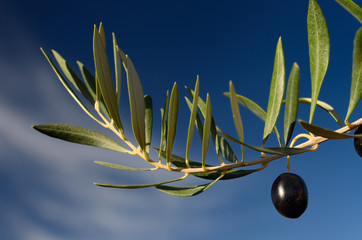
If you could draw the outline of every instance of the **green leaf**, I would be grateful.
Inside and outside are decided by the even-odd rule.
[[[340,4],[343,7],[352,15],[362,24],[362,8],[353,2],[354,1],[348,0],[336,0],[336,2]]]
[[[310,149],[300,148],[277,147],[260,147],[247,144],[236,139],[227,134],[219,129],[217,130],[226,138],[234,142],[245,146],[256,151],[265,153],[269,154],[285,156],[289,155],[293,155],[300,154],[306,152],[311,151]]]
[[[94,26],[93,46],[95,67],[96,71],[96,74],[98,78],[98,83],[106,106],[110,115],[118,129],[123,130],[121,120],[119,114],[118,106],[113,84],[112,77],[108,60],[105,48],[104,41],[96,26]]]
[[[349,106],[347,111],[346,120],[344,121],[348,122],[348,120],[355,109],[361,98],[362,94],[362,26],[357,32],[354,41],[353,60],[351,89]]]
[[[67,82],[61,74],[60,72],[52,61],[42,48],[41,49],[41,50],[44,55],[53,69],[56,74],[61,82],[68,92],[78,104],[88,115],[95,119],[96,119],[94,116],[85,106],[74,92]]]
[[[176,134],[177,122],[179,106],[179,97],[178,88],[176,83],[175,82],[171,93],[169,106],[168,117],[167,142],[166,140],[166,160],[168,165],[170,162],[170,157],[172,150],[174,141]]]
[[[205,167],[205,163],[206,157],[208,151],[209,145],[210,136],[211,120],[212,116],[211,111],[211,104],[209,94],[207,94],[206,106],[206,110],[204,124],[203,132],[202,145],[202,166]]]
[[[269,137],[273,130],[280,112],[281,107],[285,89],[285,62],[283,48],[281,38],[279,38],[276,50],[274,65],[270,89],[269,99],[268,103],[267,114],[265,121],[264,131],[263,138],[263,146]]]
[[[104,47],[105,50],[106,46],[106,41],[104,28],[102,22],[101,22],[99,26],[99,32],[98,30],[99,35]]]
[[[94,105],[94,99],[85,85],[77,75],[67,62],[59,53],[54,50],[52,50],[52,52],[55,58],[63,72],[68,79],[81,94],[90,102],[93,107]]]
[[[96,96],[96,92],[95,79],[91,72],[84,66],[84,64],[79,61],[77,61],[78,66],[81,72],[82,76],[87,88],[93,99],[95,102]]]
[[[121,93],[122,79],[122,62],[118,47],[115,35],[114,33],[112,34],[113,38],[113,49],[115,68],[116,87],[116,93],[117,103],[119,106]]]
[[[216,152],[218,155],[220,154],[227,160],[233,163],[237,162],[238,160],[234,152],[228,142],[222,137],[217,133],[215,121],[213,117],[211,119],[211,128],[210,130],[212,139],[214,143]],[[206,105],[204,101],[199,97],[198,102],[198,107],[203,117],[205,118],[206,110]],[[198,129],[201,138],[201,140],[203,135],[202,130],[202,123],[200,118],[198,114],[197,113],[196,121],[196,125]],[[194,93],[190,88],[186,87],[187,90],[193,99]],[[191,107],[189,103],[188,104],[190,109],[192,108]]]
[[[236,97],[236,93],[233,85],[231,81],[229,83],[230,95],[230,99],[233,116],[234,122],[239,138],[241,142],[244,142],[244,133],[242,121],[239,109],[238,103]],[[244,145],[241,145],[242,149],[242,154],[243,158],[242,162],[244,159],[245,153],[245,149]]]
[[[131,113],[132,126],[134,135],[141,149],[145,149],[145,105],[143,89],[137,72],[130,58],[126,54],[126,62],[125,64],[126,68],[128,88],[129,98]]]
[[[188,164],[189,153],[193,137],[194,130],[197,113],[198,106],[199,92],[199,76],[197,76],[194,93],[195,93],[195,98],[194,96],[192,106],[190,109],[191,113],[190,115],[190,119],[189,123],[187,140],[186,147],[186,162],[187,166]],[[188,101],[188,100],[189,99],[185,100]]]
[[[160,185],[170,183],[184,179],[184,177],[176,179],[173,180],[156,183],[147,184],[131,185],[122,185],[106,184],[94,183],[95,185],[103,187],[115,188],[132,189],[144,188],[157,186]]]
[[[228,180],[243,177],[250,174],[258,171],[258,169],[241,170],[237,169],[233,169],[228,171],[227,172],[220,180]],[[209,172],[191,173],[194,176],[201,178],[210,180],[214,180],[218,178],[222,175],[222,172],[218,171],[207,171]],[[171,163],[177,167],[184,168],[186,168],[185,159],[179,156],[172,154],[171,155]],[[202,163],[197,162],[190,160],[189,161],[190,167],[195,168],[200,168],[202,167]],[[162,150],[161,154],[164,158],[166,153]],[[206,167],[211,167],[212,165],[205,164]],[[160,151],[157,148],[156,151]]]
[[[107,162],[101,161],[94,161],[94,162],[103,166],[104,166],[112,168],[121,170],[136,171],[151,171],[155,169],[153,168],[142,169],[140,168],[134,168],[121,165]]]
[[[330,42],[328,30],[327,26],[326,21],[319,5],[316,0],[310,0],[309,4],[307,20],[308,30],[308,35],[309,53],[310,61],[311,81],[312,93],[311,97],[312,101],[311,105],[309,122],[312,123],[313,118],[320,90],[329,65],[330,49]]]
[[[151,96],[147,95],[144,96],[145,104],[145,149],[147,153],[149,153],[152,137],[153,118],[153,107],[152,100]]]
[[[175,186],[171,186],[161,185],[155,187],[160,191],[170,195],[181,197],[188,197],[197,195],[207,190],[208,189],[222,177],[223,175],[220,176],[220,177],[211,182],[207,184],[197,186],[193,186],[189,187],[188,185],[187,187],[181,186],[183,187]]]
[[[165,102],[164,105],[164,111],[162,108],[161,111],[162,122],[161,129],[161,134],[160,145],[160,149],[165,150],[166,148],[167,130],[167,118],[169,99],[169,91],[167,91],[166,96]],[[161,159],[161,155],[159,153],[159,159]]]
[[[294,62],[288,81],[288,85],[286,95],[286,102],[284,118],[284,138],[285,146],[287,146],[288,145],[293,133],[297,117],[298,109],[299,89],[300,73],[299,66],[295,63]]]
[[[254,114],[263,121],[265,122],[266,116],[267,115],[265,111],[256,103],[248,98],[238,94],[236,94],[237,101],[246,108]],[[282,146],[280,135],[275,125],[273,130],[276,135],[277,138],[280,146]],[[230,93],[228,92],[224,93],[225,96],[230,97]]]
[[[71,142],[76,143],[102,148],[119,152],[126,153],[131,152],[125,148],[117,142],[111,138],[99,132],[92,130],[84,128],[69,125],[59,124],[42,124],[40,125],[33,126],[33,128],[42,133],[52,137]]]
[[[299,120],[300,123],[303,128],[312,133],[318,136],[324,137],[330,139],[339,139],[358,138],[362,138],[362,134],[351,135],[338,133],[334,131],[323,128],[306,122],[301,120]]]
[[[96,82],[94,77],[92,74],[81,62],[77,61],[77,63],[81,72],[83,78],[87,88],[91,95],[94,101],[96,101],[97,97],[96,96]],[[110,120],[111,118],[107,110],[103,99],[101,97],[101,101],[99,103],[100,108],[106,119]]]
[[[344,126],[340,116],[332,106],[322,101],[318,100],[317,102],[317,106],[328,112],[335,120],[342,128]],[[299,98],[299,103],[306,104],[311,104],[311,98]]]
[[[197,195],[204,191],[205,187],[206,189],[207,184],[203,185],[195,186],[167,186],[161,185],[156,187],[158,190],[164,193],[175,196],[180,197],[189,197]]]

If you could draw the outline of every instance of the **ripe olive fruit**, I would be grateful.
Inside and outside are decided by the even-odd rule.
[[[362,138],[354,138],[354,146],[357,153],[361,158],[362,156]],[[361,134],[362,132],[362,125],[361,125],[357,127],[354,133],[355,135],[357,134]]]
[[[271,196],[274,206],[279,213],[284,216],[288,218],[297,218],[301,216],[307,208],[308,202],[308,193],[307,188],[305,183],[301,177],[295,174],[291,173],[283,173],[277,177],[272,186],[271,191]]]

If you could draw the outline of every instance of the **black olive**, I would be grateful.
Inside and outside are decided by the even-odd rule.
[[[301,216],[307,208],[308,202],[308,193],[307,188],[305,183],[301,177],[295,174],[291,173],[283,173],[277,177],[272,186],[271,191],[271,195],[272,201],[277,211],[282,215],[288,218],[297,218]]]
[[[357,153],[361,158],[362,156],[362,138],[354,138],[354,147]],[[354,133],[355,135],[357,134],[361,134],[362,132],[362,125],[361,125],[357,127]]]

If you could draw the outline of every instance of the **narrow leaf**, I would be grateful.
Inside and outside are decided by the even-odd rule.
[[[119,106],[121,93],[122,79],[122,62],[118,47],[115,35],[114,33],[112,34],[113,38],[113,49],[114,59],[115,69],[116,87],[116,93],[117,103]]]
[[[266,113],[258,104],[246,97],[238,94],[236,94],[237,101],[243,106],[253,113],[254,114],[264,122],[265,122],[266,116],[267,115]],[[280,146],[282,146],[280,135],[275,125],[273,130],[276,135],[277,138]],[[231,93],[228,92],[224,93],[225,96],[230,97],[230,94]]]
[[[197,195],[204,191],[205,187],[206,189],[207,184],[203,185],[195,186],[171,186],[161,185],[156,187],[158,190],[164,193],[175,196],[180,197],[189,197]]]
[[[166,140],[166,160],[168,165],[170,162],[170,157],[172,150],[174,141],[176,134],[177,120],[178,116],[179,104],[179,97],[178,88],[176,83],[175,82],[171,93],[169,106],[168,117],[167,142]]]
[[[52,137],[71,142],[97,147],[124,153],[129,153],[130,151],[125,148],[117,142],[111,138],[99,132],[92,130],[84,128],[69,125],[59,124],[44,124],[40,125],[33,126],[33,128],[42,133]]]
[[[269,154],[285,156],[289,155],[293,155],[300,154],[306,152],[311,151],[310,149],[298,148],[278,147],[260,147],[247,144],[236,139],[227,134],[219,129],[217,130],[226,138],[234,142],[245,146],[256,151],[265,153]]]
[[[96,92],[96,82],[94,77],[92,74],[81,62],[77,61],[77,63],[78,65],[87,88],[91,95],[94,101],[98,100],[97,99]],[[102,112],[106,118],[106,119],[110,120],[111,118],[107,110],[103,99],[101,98],[100,102],[99,100],[99,105]]]
[[[206,157],[208,151],[209,145],[210,136],[211,120],[212,117],[211,112],[211,104],[209,94],[207,94],[206,106],[206,110],[204,124],[203,132],[202,145],[202,166],[205,167],[205,163]]]
[[[155,187],[160,191],[170,195],[181,197],[188,197],[197,195],[207,190],[208,189],[222,177],[223,175],[220,176],[220,177],[211,182],[207,184],[196,186],[187,187],[171,186],[161,185]]]
[[[88,90],[92,96],[92,97],[95,101],[96,92],[95,79],[91,72],[84,66],[84,64],[79,61],[77,61],[78,66],[80,70],[84,81]]]
[[[299,66],[295,63],[294,62],[288,81],[288,85],[286,95],[286,102],[284,118],[284,138],[285,146],[287,146],[292,136],[297,118],[298,109],[299,89],[300,73]]]
[[[99,87],[101,91],[106,106],[111,117],[114,121],[115,125],[121,130],[123,129],[119,114],[118,106],[114,89],[112,79],[111,73],[107,56],[104,43],[95,25],[94,27],[93,46],[95,67],[98,80]]]
[[[324,78],[326,74],[329,63],[330,51],[330,42],[327,24],[321,9],[316,0],[310,0],[309,4],[307,20],[308,30],[308,37],[309,51],[310,63],[311,81],[312,93],[311,97],[312,101],[311,105],[309,122],[312,123],[313,118],[319,94]]]
[[[193,137],[194,130],[197,113],[198,106],[199,92],[199,76],[197,76],[194,93],[195,97],[194,96],[192,106],[190,109],[191,112],[190,117],[189,123],[187,140],[186,147],[186,164],[188,164],[187,162],[189,157],[189,153]]]
[[[351,135],[338,133],[334,131],[323,128],[306,122],[301,120],[299,120],[300,123],[303,128],[312,133],[318,136],[324,137],[330,139],[339,139],[358,138],[362,138],[362,134]]]
[[[145,104],[145,149],[147,153],[149,153],[151,142],[152,137],[153,119],[153,109],[152,100],[151,96],[147,95],[144,96]]]
[[[145,169],[129,167],[117,164],[101,161],[94,161],[94,162],[103,166],[105,166],[111,168],[122,170],[135,171],[151,171],[155,169],[153,168],[149,168]]]
[[[330,114],[341,127],[345,126],[344,125],[340,116],[336,110],[330,105],[322,101],[318,100],[317,102],[317,106],[326,111]],[[306,104],[311,104],[311,98],[299,98],[299,103]]]
[[[77,75],[67,62],[59,53],[54,50],[52,50],[52,52],[55,58],[63,72],[68,79],[81,94],[90,102],[93,107],[94,104],[94,99],[85,85]]]
[[[99,24],[99,32],[98,30],[99,35],[104,47],[105,50],[106,46],[106,41],[104,28],[102,22]]]
[[[336,0],[336,2],[340,4],[343,7],[352,15],[362,24],[362,8],[356,4],[351,0]]]
[[[345,122],[348,122],[349,119],[359,102],[361,98],[362,94],[362,26],[357,32],[354,41],[353,59],[352,74],[351,90],[350,97],[349,106],[348,108]]]
[[[145,149],[145,105],[143,89],[137,72],[130,58],[126,54],[126,67],[127,79],[129,98],[131,113],[132,126],[134,135],[141,149]]]
[[[279,38],[276,50],[274,65],[270,89],[269,99],[268,103],[267,114],[265,121],[264,131],[263,138],[263,146],[269,137],[273,130],[280,112],[281,107],[285,89],[285,62],[283,48],[281,38]]]
[[[94,183],[95,185],[103,187],[115,188],[132,189],[144,188],[158,186],[164,184],[175,182],[184,179],[184,177],[180,177],[182,178],[175,179],[173,180],[156,183],[147,184],[131,185],[122,185],[106,184]]]
[[[238,103],[236,97],[236,93],[233,85],[231,81],[230,81],[229,85],[230,93],[230,99],[233,116],[234,122],[239,138],[240,142],[244,142],[244,133],[242,121],[239,109]],[[242,149],[242,154],[243,158],[242,162],[244,159],[245,153],[245,149],[244,145],[241,145]]]
[[[68,92],[78,104],[86,113],[94,119],[96,119],[94,116],[85,106],[74,92],[62,75],[60,72],[49,57],[41,47],[41,50],[44,55],[53,69],[56,74],[61,82]]]
[[[161,131],[160,148],[161,150],[165,150],[166,146],[167,132],[167,118],[169,99],[169,91],[167,91],[166,96],[165,102],[164,104],[164,108],[162,109],[161,110],[162,123],[161,127]],[[159,159],[161,159],[161,155],[159,153]]]

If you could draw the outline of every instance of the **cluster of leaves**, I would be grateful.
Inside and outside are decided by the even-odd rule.
[[[161,110],[161,139],[157,151],[159,158],[156,162],[149,155],[151,144],[153,124],[153,108],[151,96],[144,94],[140,79],[130,58],[119,47],[113,33],[113,49],[115,73],[115,84],[113,83],[111,70],[106,51],[106,42],[103,26],[94,27],[93,46],[95,69],[95,77],[81,62],[77,62],[83,81],[75,72],[63,57],[53,49],[52,52],[60,70],[42,48],[43,53],[64,86],[73,98],[88,115],[102,126],[112,131],[122,140],[122,144],[99,132],[75,126],[56,124],[45,124],[33,126],[35,129],[49,136],[76,143],[84,144],[139,156],[151,164],[152,168],[140,169],[107,162],[95,161],[99,164],[116,169],[135,171],[148,171],[160,169],[186,173],[183,177],[164,182],[140,185],[127,185],[95,184],[105,187],[128,188],[156,187],[159,191],[178,196],[193,196],[206,190],[219,180],[239,178],[264,169],[269,161],[281,157],[304,153],[312,149],[293,147],[292,137],[297,118],[299,104],[310,104],[309,122],[300,121],[301,125],[310,133],[331,139],[338,139],[362,136],[344,134],[322,128],[312,124],[314,113],[317,106],[329,113],[342,128],[344,124],[339,114],[328,104],[317,99],[329,64],[330,44],[327,25],[322,12],[316,0],[310,0],[307,19],[312,93],[310,98],[299,98],[300,70],[298,64],[294,63],[287,82],[283,48],[281,37],[277,43],[268,104],[266,112],[257,104],[244,96],[237,94],[231,80],[229,86],[229,92],[224,94],[229,98],[238,139],[234,138],[222,131],[216,124],[212,113],[210,95],[204,101],[199,95],[199,81],[198,76],[194,89],[186,87],[191,98],[185,97],[190,113],[185,157],[174,155],[172,151],[175,138],[179,107],[179,92],[176,82],[171,92],[167,92],[164,106]],[[356,33],[354,44],[351,92],[350,102],[344,123],[351,129],[357,127],[349,123],[349,119],[356,107],[362,94],[362,27]],[[265,122],[263,137],[261,146],[253,146],[245,143],[243,125],[239,109],[239,104],[246,108]],[[137,145],[129,141],[125,136],[119,109],[123,70],[125,71],[130,106],[132,129]],[[195,126],[200,136],[202,144],[201,163],[188,159],[193,138]],[[240,167],[258,164],[245,161],[245,146],[262,153],[261,167],[253,169],[235,169]],[[187,187],[171,186],[165,184],[185,179],[190,175],[210,180],[207,184]],[[350,0],[336,0],[344,7],[362,23],[362,9]],[[219,167],[206,164],[210,135],[220,162]],[[276,125],[283,104],[285,104],[284,123],[284,141],[282,141]],[[278,147],[265,147],[265,143],[274,131],[279,143]],[[228,141],[239,144],[242,149],[242,156],[239,160]],[[82,95],[95,110],[90,110],[77,94]],[[224,159],[230,163],[225,164]]]

